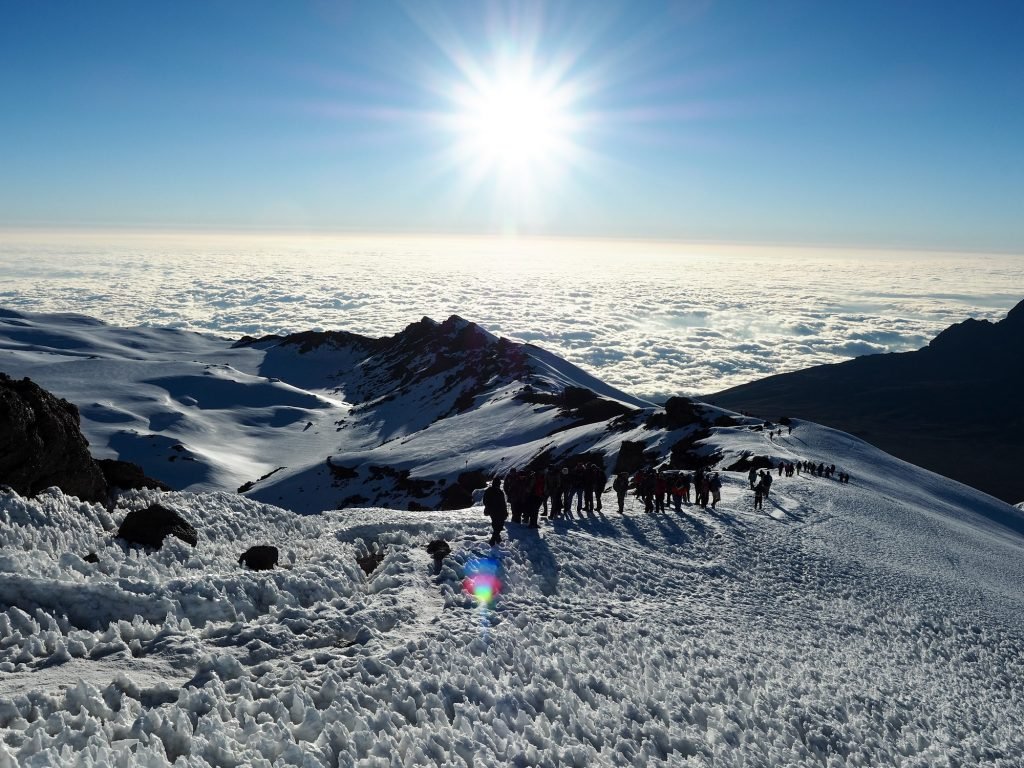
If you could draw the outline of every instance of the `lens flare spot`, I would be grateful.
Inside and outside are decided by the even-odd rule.
[[[502,584],[499,574],[500,563],[492,558],[479,558],[470,561],[465,568],[465,575],[463,586],[465,593],[475,598],[478,604],[483,607],[489,607],[500,593]]]

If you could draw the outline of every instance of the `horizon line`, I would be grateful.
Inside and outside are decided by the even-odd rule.
[[[786,248],[901,253],[967,255],[1024,256],[1024,249],[976,248],[960,246],[912,245],[904,243],[831,242],[808,240],[765,240],[623,234],[450,231],[376,231],[351,229],[267,227],[174,227],[138,225],[93,226],[89,225],[48,225],[41,227],[0,224],[0,236],[9,235],[24,237],[133,237],[156,238],[189,237],[219,239],[271,238],[276,239],[373,239],[406,241],[416,239],[460,241],[521,242],[563,241],[570,242],[604,242],[623,245],[632,243],[690,247],[779,249]]]

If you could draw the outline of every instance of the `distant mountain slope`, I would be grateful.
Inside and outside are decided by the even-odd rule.
[[[944,330],[927,347],[914,352],[866,356],[838,364],[825,365],[771,377],[709,395],[708,401],[727,408],[773,418],[788,415],[826,424],[858,436],[892,454],[985,491],[1014,504],[1024,499],[1024,352],[1024,302],[1019,304],[999,323],[969,319]]]

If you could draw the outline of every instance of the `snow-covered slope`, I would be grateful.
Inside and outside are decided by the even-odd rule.
[[[627,765],[1014,766],[1024,761],[1024,543],[1021,513],[976,491],[902,463],[842,433],[798,423],[792,434],[776,438],[774,451],[840,463],[853,475],[850,485],[807,475],[777,478],[764,512],[754,512],[745,474],[728,472],[719,509],[645,514],[631,497],[623,517],[606,496],[603,513],[548,522],[537,532],[512,525],[505,545],[492,551],[480,507],[448,513],[354,509],[301,516],[233,494],[131,492],[112,513],[51,492],[32,501],[0,493],[0,596],[0,765],[383,765]],[[185,515],[200,531],[196,549],[172,539],[156,554],[130,549],[111,537],[126,511],[157,499]],[[283,568],[257,573],[239,568],[236,557],[250,544],[279,545]],[[463,582],[492,557],[502,589],[491,605],[479,604]],[[716,434],[721,449],[739,453],[771,441],[762,433],[732,429]],[[437,537],[449,541],[453,551],[437,573],[424,547]],[[367,578],[355,561],[370,549],[385,551],[381,566]]]
[[[129,491],[111,511],[50,491],[30,500],[0,490],[0,768],[7,765],[625,765],[1016,766],[1024,764],[1024,511],[898,460],[848,435],[800,421],[774,435],[763,423],[684,402],[660,410],[617,392],[539,348],[505,342],[458,318],[417,323],[389,340],[319,333],[241,343],[175,331],[112,328],[79,316],[0,314],[0,369],[26,376],[78,404],[95,451],[167,469],[188,492]],[[334,508],[341,493],[407,500],[400,487],[426,489],[425,502],[466,468],[498,471],[543,457],[604,456],[609,465],[625,443],[656,461],[715,461],[725,481],[720,507],[648,514],[630,497],[624,517],[606,496],[603,512],[547,522],[537,532],[511,525],[505,546],[492,550],[481,507],[446,512]],[[182,513],[199,531],[196,549],[172,539],[157,553],[129,548],[113,535],[127,511],[157,501]],[[745,471],[726,471],[752,458],[833,463],[852,476],[849,484],[812,476],[777,477],[763,511],[754,511]],[[258,574],[239,567],[238,556],[254,543],[280,547],[282,567]],[[486,605],[466,586],[490,567],[501,581],[500,594]],[[436,572],[425,545],[442,537],[453,551]],[[383,549],[383,563],[367,578],[355,558]],[[245,495],[194,490],[231,487],[272,472]],[[278,496],[305,516],[259,501]]]
[[[139,463],[148,474],[180,490],[244,490],[250,496],[305,513],[350,505],[437,506],[460,474],[474,470],[492,472],[543,457],[556,460],[581,454],[604,455],[611,465],[623,439],[639,439],[635,431],[652,405],[608,386],[587,373],[537,347],[500,339],[456,316],[440,324],[426,318],[390,338],[372,339],[342,332],[312,332],[237,342],[183,331],[115,328],[75,314],[33,315],[0,312],[0,369],[14,377],[25,376],[80,407],[83,430],[97,458],[118,458]],[[643,436],[649,443],[665,442],[661,431]],[[630,413],[637,417],[608,427],[614,417]],[[561,397],[569,389],[579,402]]]

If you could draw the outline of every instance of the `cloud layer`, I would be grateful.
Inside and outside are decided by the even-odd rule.
[[[440,319],[456,313],[496,333],[543,346],[625,390],[647,397],[707,393],[765,376],[860,355],[918,349],[943,328],[969,316],[997,320],[1024,297],[1024,256],[918,254],[775,248],[705,247],[567,240],[519,241],[348,238],[344,239],[101,239],[11,239],[0,246],[0,306],[16,310],[84,312],[112,324],[166,326],[235,336],[314,329],[342,329],[375,336],[392,334],[425,315]]]

